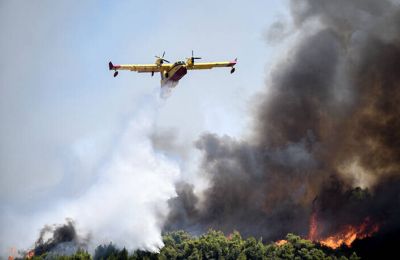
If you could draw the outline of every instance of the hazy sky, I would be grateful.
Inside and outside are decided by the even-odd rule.
[[[111,60],[115,63],[150,63],[155,60],[154,56],[166,51],[166,58],[172,61],[183,59],[193,51],[205,61],[238,59],[237,70],[232,76],[227,68],[207,71],[190,71],[181,81],[170,97],[156,110],[147,134],[169,135],[177,147],[190,155],[195,140],[206,131],[238,137],[245,134],[249,123],[247,115],[255,94],[264,88],[268,72],[283,47],[279,45],[268,45],[265,36],[267,30],[274,21],[287,19],[288,7],[287,1],[265,0],[246,2],[238,1],[68,1],[0,1],[0,121],[0,228],[7,226],[7,218],[15,214],[25,216],[57,207],[62,200],[80,197],[94,180],[102,167],[112,156],[121,134],[153,97],[159,88],[159,75],[140,74],[133,72],[121,72],[117,78],[113,78],[107,63]],[[173,158],[182,170],[181,177],[190,176],[195,167],[179,158]],[[194,158],[184,158],[190,162]]]

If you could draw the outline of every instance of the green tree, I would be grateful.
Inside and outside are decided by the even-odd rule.
[[[265,248],[261,240],[257,241],[254,237],[251,237],[247,239],[244,246],[244,251],[248,259],[260,260],[265,259],[266,255],[265,252]]]
[[[121,260],[128,260],[128,252],[125,247],[119,252],[118,257],[118,259]]]
[[[142,250],[137,250],[129,254],[125,248],[119,249],[111,243],[107,245],[100,245],[95,249],[94,260],[99,260],[103,259],[112,260],[166,260],[171,259],[182,260],[186,259],[195,260],[211,259],[230,260],[238,259],[243,260],[252,259],[282,259],[315,260],[319,259],[328,260],[348,260],[345,256],[341,255],[341,251],[328,249],[293,234],[286,235],[286,243],[279,245],[274,243],[264,244],[261,239],[257,240],[253,236],[243,240],[239,232],[235,231],[226,237],[221,231],[210,230],[201,236],[192,236],[188,233],[184,231],[177,231],[163,234],[163,241],[165,245],[159,253],[155,253]],[[51,259],[68,260],[90,260],[91,256],[87,251],[79,250],[74,255],[68,256],[61,256],[51,255]],[[36,260],[49,259],[51,253],[46,253],[40,256],[36,256],[31,260]],[[359,260],[360,258],[354,253],[348,258],[351,260]]]

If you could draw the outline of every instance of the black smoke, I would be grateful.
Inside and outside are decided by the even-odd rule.
[[[73,221],[68,219],[66,224],[60,225],[54,225],[52,226],[48,225],[42,228],[40,232],[39,237],[35,243],[34,250],[33,248],[34,255],[38,256],[42,255],[46,253],[50,253],[56,255],[71,255],[80,249],[87,249],[87,240],[80,237],[77,232]]]
[[[210,185],[199,198],[194,193],[193,186],[180,183],[177,187],[178,197],[170,201],[171,212],[164,230],[182,228],[197,234],[213,228],[229,233],[236,229],[246,236],[252,235],[270,240],[282,239],[290,231],[307,237],[309,231],[310,217],[316,211],[320,223],[324,225],[319,235],[328,235],[344,225],[360,223],[367,218],[380,223],[383,234],[400,226],[399,209],[400,203],[400,77],[400,5],[392,1],[358,0],[319,0],[297,1],[293,0],[291,4],[293,25],[300,33],[298,43],[274,69],[271,77],[267,80],[265,93],[258,96],[254,117],[251,137],[244,140],[237,140],[228,136],[219,136],[209,133],[202,135],[195,146],[203,152],[202,172],[210,180]]]

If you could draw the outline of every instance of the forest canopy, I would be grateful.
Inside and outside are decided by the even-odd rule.
[[[353,252],[337,250],[333,250],[307,240],[293,234],[287,234],[286,239],[276,242],[264,243],[261,238],[257,240],[254,237],[244,238],[236,231],[231,234],[227,235],[219,231],[211,230],[200,236],[193,236],[184,231],[176,231],[163,234],[163,241],[165,246],[157,253],[140,250],[129,252],[124,248],[119,248],[112,243],[105,245],[99,245],[95,250],[93,256],[84,250],[79,250],[74,254],[69,256],[59,255],[55,252],[47,252],[39,256],[33,256],[31,260],[50,259],[61,259],[65,260],[74,259],[79,259],[83,260],[90,259],[98,260],[105,259],[119,259],[123,260],[132,259],[147,259],[149,260],[156,259],[222,259],[229,260],[238,259],[242,260],[247,259],[330,259],[339,259],[343,260],[348,259],[355,260],[360,258]]]

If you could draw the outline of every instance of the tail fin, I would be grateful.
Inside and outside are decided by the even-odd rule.
[[[110,60],[109,65],[109,70],[115,69],[114,68],[114,66]]]

